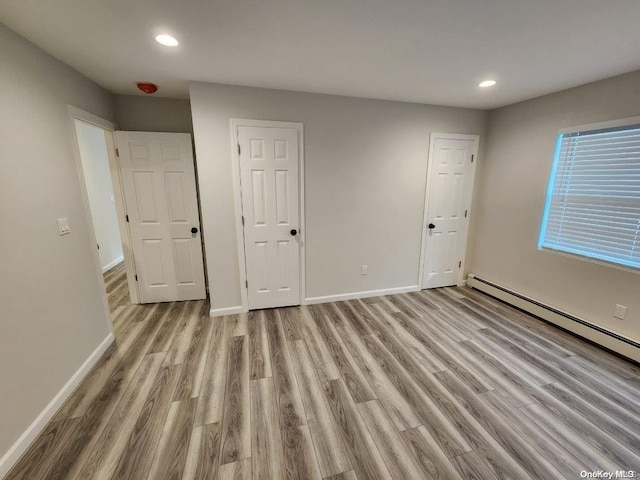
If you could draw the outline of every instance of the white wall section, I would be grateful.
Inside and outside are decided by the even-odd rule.
[[[306,259],[306,298],[313,298],[418,286],[418,279],[426,176],[430,135],[433,131],[455,133],[480,134],[482,143],[487,113],[483,111],[334,96],[200,83],[190,85],[207,266],[213,310],[232,308],[241,305],[230,147],[230,118],[300,122],[304,124],[305,143]],[[368,264],[368,275],[361,275],[361,264]]]

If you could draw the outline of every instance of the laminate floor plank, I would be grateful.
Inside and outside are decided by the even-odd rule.
[[[578,461],[587,466],[588,470],[593,471],[601,469],[615,469],[616,463],[600,452],[598,448],[569,428],[567,424],[558,421],[553,417],[548,415],[546,411],[537,404],[533,404],[520,409],[523,414],[538,425],[542,429],[548,432],[568,450]]]
[[[304,410],[289,352],[286,346],[287,342],[285,333],[278,312],[271,310],[265,311],[267,332],[271,356],[272,374],[275,390],[279,422],[284,451],[286,479],[300,479],[319,480],[321,476]]]
[[[303,336],[308,347],[321,381],[325,382],[329,380],[340,378],[341,374],[327,345],[325,339],[320,333],[316,318],[319,320],[323,317],[323,311],[315,306],[309,307],[302,307],[302,313],[300,317],[303,332]]]
[[[133,480],[144,478],[148,475],[156,448],[170,407],[174,391],[180,375],[181,365],[168,365],[161,369],[152,387],[121,456],[112,478],[119,480]]]
[[[47,477],[54,464],[53,460],[59,456],[63,448],[73,437],[78,435],[78,429],[82,427],[82,422],[80,418],[72,418],[66,420],[50,423],[36,439],[17,465],[14,466],[6,476],[12,480],[22,480],[43,479]]]
[[[132,306],[125,297],[128,292],[124,264],[105,275],[116,339],[5,478],[9,480],[257,479],[300,480],[509,479],[578,478],[581,471],[640,469],[640,367],[466,286],[306,306],[271,309],[209,319],[209,301],[172,302]]]
[[[154,354],[146,357],[106,425],[90,455],[86,456],[82,468],[76,478],[78,480],[85,480],[94,479],[107,480],[112,477],[118,465],[119,460],[127,445],[127,440],[133,430],[145,404],[162,364],[164,358],[164,354]]]
[[[54,465],[48,476],[53,479],[62,478],[75,478],[87,457],[98,445],[101,433],[142,364],[149,361],[145,357],[145,353],[158,331],[158,326],[147,322],[143,327],[142,332],[131,345],[130,350],[124,353],[124,358],[110,376],[98,395],[92,402],[87,404],[87,408],[81,417],[83,428],[78,430],[77,435],[70,439],[64,451],[54,459]],[[159,354],[158,359],[163,357]]]
[[[611,410],[601,403],[595,405],[586,401],[581,397],[573,393],[558,383],[554,383],[541,387],[546,391],[571,409],[587,419],[600,430],[615,438],[621,443],[629,447],[632,451],[640,452],[640,416],[636,415],[630,415],[622,422],[615,420],[617,413],[611,414]]]
[[[440,381],[474,417],[511,457],[516,460],[519,465],[524,468],[533,479],[542,478],[560,478],[559,472],[545,459],[536,454],[533,448],[522,438],[500,417],[498,413],[491,409],[473,392],[467,386],[451,372],[447,371],[434,374]],[[518,477],[525,478],[515,469],[512,473]]]
[[[241,313],[243,314],[232,315],[224,317],[225,321],[228,323],[229,335],[232,336],[244,336],[248,334],[248,313]]]
[[[420,367],[405,357],[405,363],[402,363],[387,350],[379,339],[374,336],[361,337],[366,347],[384,370],[391,382],[408,402],[420,421],[428,430],[432,432],[438,445],[450,456],[456,456],[472,449],[465,439],[463,435],[458,432],[455,421],[451,421],[443,410],[438,407],[431,396],[435,391],[429,390],[430,395],[425,392],[410,374],[409,370],[422,379],[427,378],[431,373],[420,371]]]
[[[341,433],[334,419],[327,401],[322,384],[318,377],[306,345],[302,340],[287,343],[300,390],[307,421],[313,441],[321,475],[325,477],[350,470],[351,465],[345,451],[346,449]]]
[[[419,427],[401,432],[401,434],[406,443],[412,450],[427,478],[435,480],[463,480],[458,472],[440,447],[435,439],[423,425]]]
[[[155,308],[145,322],[137,322],[129,324],[131,328],[129,334],[125,336],[116,337],[116,341],[110,347],[84,381],[78,387],[56,415],[56,419],[81,417],[87,412],[90,406],[102,393],[111,376],[119,368],[125,368],[127,372],[123,376],[122,382],[127,383],[130,377],[135,372],[135,368],[142,356],[149,347],[150,342],[154,337],[158,327],[157,322],[166,312],[166,307],[162,305]]]
[[[258,380],[251,380],[250,385],[251,419],[252,423],[251,434],[251,455],[253,480],[279,480],[285,477],[284,451],[277,412],[273,382],[271,378],[263,378]]]
[[[189,302],[189,305],[184,314],[181,318],[172,342],[165,358],[165,364],[180,364],[184,362],[185,358],[193,339],[193,335],[198,321],[198,316],[193,314],[197,307],[197,302]]]
[[[575,478],[576,472],[591,470],[586,464],[577,459],[547,430],[540,427],[510,403],[498,392],[487,392],[480,395],[482,399],[509,421],[511,428],[515,430],[520,437],[526,439],[539,453],[542,457],[550,460],[558,471],[567,479]]]
[[[218,477],[219,480],[252,480],[252,465],[251,458],[246,458],[239,461],[228,463],[220,466]]]
[[[217,478],[218,472],[220,466],[219,462],[220,446],[222,427],[221,423],[212,423],[193,428],[183,474],[182,480],[190,480],[213,479]]]
[[[375,393],[378,400],[380,400],[398,430],[404,430],[421,425],[421,421],[411,407],[407,399],[401,394],[393,383],[385,373],[383,368],[376,360],[366,347],[361,337],[359,337],[351,327],[339,327],[342,333],[342,337],[345,344],[358,363],[362,367],[362,371]]]
[[[469,480],[498,480],[498,477],[489,469],[487,465],[477,453],[478,452],[469,452],[453,459],[454,464],[464,479]]]
[[[228,351],[228,330],[226,322],[219,318],[214,318],[210,320],[212,324],[210,341],[205,353],[207,354],[196,414],[195,421],[195,426],[221,422],[224,404],[224,396],[226,381],[225,371],[227,367]]]
[[[195,320],[196,324],[192,337],[193,337],[185,356],[183,367],[181,371],[181,378],[176,389],[174,397],[174,401],[185,400],[199,396],[201,386],[203,373],[206,365],[207,355],[207,349],[209,346],[212,333],[212,329],[214,321],[207,317],[200,317]]]
[[[325,479],[323,480],[358,480],[358,478],[354,470],[350,470],[350,471],[337,474],[329,477],[325,477]]]
[[[538,369],[542,370],[554,380],[546,383],[552,383],[556,381],[567,386],[573,391],[593,402],[616,404],[614,408],[621,412],[621,416],[629,416],[640,410],[640,392],[635,395],[619,395],[607,378],[597,378],[589,374],[586,374],[578,368],[563,361],[563,359],[546,354],[544,350],[538,350],[535,344],[528,343],[524,345],[514,343],[514,340],[494,331],[489,330],[482,333],[487,337],[501,344],[501,346],[525,359],[531,364],[536,365]]]
[[[185,468],[190,440],[193,429],[193,418],[195,414],[196,404],[195,399],[172,402],[170,409],[149,474],[147,480],[181,480]]]
[[[423,479],[425,474],[416,459],[398,431],[397,431],[377,399],[357,405],[357,408],[365,423],[383,459],[393,478],[397,479],[418,480]]]
[[[188,302],[172,302],[166,315],[163,318],[158,333],[155,337],[153,342],[149,350],[150,353],[164,352],[168,351],[174,338],[176,332],[180,325],[180,320],[188,306]]]
[[[401,319],[410,318],[402,312],[388,314],[380,307],[375,305],[371,307],[377,310],[379,316],[372,320],[370,327],[376,334],[380,338],[394,338],[413,354],[429,371],[434,372],[441,371],[447,369],[446,359],[443,358],[439,349],[434,349],[431,341],[424,343],[419,337],[423,334],[415,335],[416,331],[413,326]]]
[[[362,479],[379,479],[391,480],[392,477],[374,441],[356,407],[342,379],[337,379],[325,383],[325,391],[333,413],[341,429],[347,445],[347,453],[350,457],[350,461],[357,476]]]
[[[435,372],[447,369],[454,371],[476,394],[493,389],[492,383],[485,378],[484,372],[478,370],[475,362],[465,362],[464,358],[467,354],[463,346],[447,337],[446,333],[441,331],[432,323],[431,324],[407,317],[400,313],[391,316],[390,322],[396,324],[407,332],[414,338],[418,339],[424,350],[428,350],[433,357],[444,367],[431,371]]]
[[[326,314],[318,318],[313,318],[317,326],[317,332],[324,340],[328,350],[332,357],[339,372],[356,403],[360,403],[366,401],[376,399],[376,396],[357,363],[345,345],[339,333],[336,329],[334,321],[330,320]]]
[[[265,320],[264,312],[261,311],[249,312],[248,321],[248,327],[249,345],[250,351],[249,355],[250,359],[250,379],[253,380],[272,376],[270,355],[268,341],[266,333]]]
[[[301,307],[290,307],[278,309],[278,311],[284,330],[287,341],[303,340],[302,332],[301,330],[300,323]]]
[[[251,455],[250,420],[248,347],[247,336],[231,336],[229,347],[225,397],[225,407],[223,417],[223,430],[221,448],[221,464],[238,461]]]
[[[371,333],[365,321],[353,305],[353,304],[347,301],[335,303],[345,321],[355,330],[358,335],[366,335]]]

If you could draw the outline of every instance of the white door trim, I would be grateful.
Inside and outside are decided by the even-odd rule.
[[[431,132],[430,139],[426,183],[422,230],[422,234],[418,280],[418,285],[423,289],[424,256],[425,252],[427,232],[429,193],[430,195],[434,152],[435,139],[468,140],[474,141],[474,149],[473,153],[476,163],[478,160],[478,153],[479,135],[465,134],[455,134],[439,133]],[[462,285],[464,281],[463,273],[465,268],[466,252],[465,248],[462,259],[462,265],[458,272],[457,285]],[[472,179],[472,189],[471,196],[473,199],[473,192],[475,180],[475,169],[474,167]],[[473,204],[471,203],[469,210],[469,220],[471,217]],[[468,229],[467,231],[467,245],[468,243]]]
[[[86,122],[101,128],[109,133],[105,138],[107,145],[107,151],[112,180],[112,184],[125,263],[130,299],[132,303],[139,303],[139,295],[135,278],[135,265],[132,257],[131,242],[128,226],[125,220],[125,206],[120,167],[115,151],[115,145],[112,133],[117,129],[117,125],[105,119],[70,105],[67,105],[73,151],[81,188],[85,213],[90,229],[90,235],[92,246],[97,244],[86,187],[79,147],[74,121],[76,119]],[[111,318],[99,253],[96,248],[92,248],[99,280],[102,287],[103,302],[109,319]],[[113,332],[111,321],[108,328]]]
[[[241,299],[241,312],[248,312],[248,290],[246,286],[247,277],[246,270],[245,247],[244,231],[242,223],[242,208],[240,174],[240,166],[238,150],[238,127],[263,127],[296,129],[298,133],[299,164],[298,177],[299,207],[300,224],[299,229],[300,248],[299,252],[300,278],[300,305],[305,304],[306,291],[305,282],[306,274],[305,255],[306,235],[304,193],[304,135],[303,124],[298,122],[288,122],[230,118],[233,186],[234,190],[234,201],[236,224],[236,231]]]

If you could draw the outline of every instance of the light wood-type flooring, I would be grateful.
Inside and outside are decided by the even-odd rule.
[[[407,294],[295,308],[274,309],[209,319],[207,301],[122,307],[114,315],[117,343],[112,346],[7,478],[12,479],[219,479],[330,480],[407,479],[579,479],[581,471],[640,470],[640,367],[468,288],[446,288]]]
[[[104,273],[104,281],[109,305],[112,315],[118,308],[130,305],[130,301],[126,276],[125,264],[122,262]]]

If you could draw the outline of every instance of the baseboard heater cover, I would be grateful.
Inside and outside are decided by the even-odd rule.
[[[468,274],[466,285],[490,295],[528,313],[568,331],[609,350],[616,354],[621,355],[636,362],[640,362],[640,343],[570,314],[485,279],[474,274]]]

